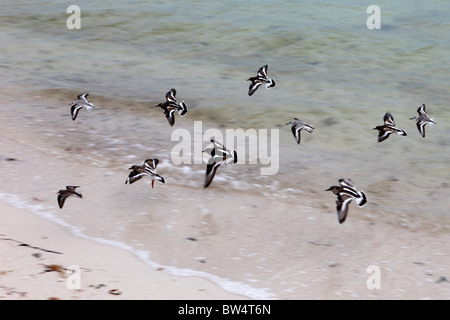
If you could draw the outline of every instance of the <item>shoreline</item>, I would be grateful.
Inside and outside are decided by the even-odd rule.
[[[122,249],[81,238],[69,233],[62,227],[44,218],[39,217],[25,209],[17,208],[1,200],[0,204],[1,218],[0,246],[2,254],[0,265],[0,300],[13,300],[20,299],[31,300],[58,299],[82,300],[89,299],[111,300],[116,299],[187,300],[240,300],[249,298],[239,295],[231,294],[204,278],[194,277],[172,276],[159,268],[154,269],[133,254]],[[72,273],[65,270],[70,266],[78,266],[80,270],[80,289],[76,288],[75,278],[71,278]],[[72,284],[73,288],[68,288]]]
[[[170,275],[170,265],[166,271],[165,266],[153,268],[135,254],[124,249],[77,236],[62,226],[23,208],[18,208],[0,199],[0,246],[3,258],[0,262],[0,300],[90,299],[211,300],[247,300],[252,298],[231,293],[204,277]],[[324,234],[330,233],[329,224],[319,229],[313,226],[319,221],[311,220],[311,230],[303,230],[306,236],[301,236],[303,242],[293,245],[300,248],[307,260],[302,265],[300,274],[310,281],[298,285],[300,290],[292,299],[413,299],[450,299],[449,265],[445,248],[449,237],[441,234],[439,239],[426,232],[413,231],[380,223],[376,224],[353,220],[350,226],[327,239]],[[70,274],[65,271],[66,266],[79,266],[81,273],[81,290],[67,288]],[[369,280],[377,268],[381,275],[380,288],[369,289]],[[273,268],[283,267],[283,261],[278,261]],[[275,299],[285,299],[279,297],[281,292],[273,292]],[[244,266],[234,272],[245,272]],[[277,258],[289,255],[288,250]],[[334,244],[332,239],[345,242]],[[358,270],[354,268],[362,265],[364,269]],[[292,243],[285,249],[291,250]]]
[[[185,129],[192,134],[193,118],[177,123],[177,128],[172,128],[151,109],[144,112],[149,104],[133,101],[129,107],[121,109],[120,104],[126,104],[124,100],[115,101],[111,104],[107,97],[95,97],[100,105],[108,106],[86,114],[75,122],[71,120],[68,108],[64,108],[60,101],[75,93],[67,89],[29,90],[15,86],[9,93],[3,92],[2,101],[5,106],[5,118],[0,120],[8,133],[5,138],[11,137],[15,142],[36,150],[46,156],[54,157],[68,162],[87,163],[99,168],[124,169],[128,165],[140,163],[145,158],[156,157],[161,160],[158,168],[178,185],[202,187],[204,166],[195,164],[177,166],[172,164],[170,150],[180,142],[170,140],[174,130]],[[342,177],[351,178],[360,189],[370,194],[370,200],[363,214],[368,222],[380,221],[403,226],[412,230],[425,230],[446,232],[450,230],[450,217],[444,209],[449,203],[446,196],[450,185],[445,179],[447,173],[438,167],[439,175],[430,175],[423,169],[434,167],[420,160],[415,171],[383,167],[359,166],[360,163],[371,163],[370,155],[377,155],[376,145],[368,149],[368,157],[356,159],[340,153],[324,152],[311,141],[300,148],[292,143],[292,136],[287,127],[283,135],[289,142],[289,149],[283,144],[282,153],[309,157],[309,165],[306,161],[286,160],[284,155],[279,163],[280,169],[276,176],[260,176],[261,165],[222,167],[215,181],[224,181],[215,185],[226,191],[229,185],[236,191],[271,197],[274,193],[279,199],[300,200],[302,204],[320,210],[333,204],[332,197],[323,191]],[[403,147],[405,152],[411,153],[412,145],[398,146],[388,144],[383,146],[386,159],[399,156],[395,150]],[[319,158],[327,159],[318,166],[312,165]],[[366,175],[372,169],[374,174]],[[309,135],[304,138],[317,138]],[[24,113],[16,113],[23,109]],[[386,161],[386,166],[392,165]]]

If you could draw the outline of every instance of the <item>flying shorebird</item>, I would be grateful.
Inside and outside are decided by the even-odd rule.
[[[184,116],[187,112],[187,106],[184,101],[179,102],[178,104],[176,97],[176,90],[173,88],[166,93],[166,102],[158,104],[158,105],[154,108],[159,107],[163,110],[166,117],[167,118],[170,125],[173,126],[175,122],[175,119],[174,114],[176,110],[178,112],[180,116]]]
[[[433,119],[429,117],[427,113],[426,114],[425,104],[422,104],[417,110],[419,116],[415,116],[409,119],[412,120],[416,120],[417,122],[417,127],[421,135],[425,138],[425,126],[428,122],[431,125],[436,123]]]
[[[350,179],[339,179],[340,186],[333,186],[324,191],[330,191],[337,195],[336,203],[336,207],[338,218],[340,224],[344,223],[347,217],[348,211],[348,207],[350,203],[354,198],[360,208],[365,205],[367,201],[366,194],[362,191],[357,191],[354,186]]]
[[[248,96],[252,96],[255,91],[263,84],[265,84],[266,88],[268,89],[275,86],[276,84],[274,80],[272,79],[268,79],[267,77],[267,73],[268,65],[264,65],[264,66],[258,69],[257,76],[248,78],[247,81],[251,81],[250,86],[249,84]]]
[[[57,198],[60,209],[62,209],[64,205],[65,201],[68,197],[73,196],[80,198],[82,198],[82,194],[75,191],[77,190],[74,190],[80,186],[66,186],[66,189],[64,190],[60,190],[57,192],[58,194]]]
[[[206,169],[206,173],[205,177],[204,188],[206,188],[209,186],[213,179],[219,166],[223,164],[234,164],[238,161],[236,149],[232,152],[216,141],[213,136],[209,141],[214,144],[212,148],[208,148],[202,151],[211,155],[211,157],[208,161]]]
[[[140,165],[134,165],[129,168],[129,170],[132,170],[126,180],[125,184],[129,183],[131,184],[139,180],[144,177],[148,177],[152,179],[152,188],[154,188],[154,181],[157,180],[163,183],[166,183],[163,177],[156,173],[156,168],[159,162],[159,159],[146,159],[143,164],[144,165],[138,166]]]
[[[300,144],[301,138],[301,137],[300,133],[302,129],[304,129],[310,133],[312,133],[315,128],[311,125],[308,124],[302,120],[301,120],[297,118],[293,118],[295,119],[290,121],[285,125],[292,125],[291,129],[294,136],[298,144]]]
[[[407,135],[405,131],[396,127],[395,124],[393,116],[388,112],[385,113],[383,120],[384,120],[384,124],[380,126],[373,128],[373,130],[377,130],[379,131],[378,138],[378,142],[381,142],[387,139],[391,133],[395,132],[400,135],[405,136]]]
[[[76,100],[69,104],[71,106],[71,110],[72,120],[75,120],[79,112],[83,107],[88,111],[95,108],[93,103],[88,102],[87,97],[90,93],[86,93],[78,95],[78,100]]]

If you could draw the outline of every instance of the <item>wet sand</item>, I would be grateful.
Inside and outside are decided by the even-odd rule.
[[[24,146],[12,137],[2,137],[0,141],[2,150],[1,173],[4,178],[0,186],[2,195],[1,210],[1,228],[0,295],[2,299],[46,299],[52,297],[64,299],[236,299],[244,296],[228,293],[234,288],[206,279],[173,276],[170,265],[197,270],[239,283],[245,283],[256,290],[247,292],[250,298],[305,299],[448,299],[450,295],[448,246],[449,234],[411,230],[357,217],[361,210],[352,205],[348,221],[341,226],[337,222],[332,199],[320,210],[288,201],[233,191],[219,192],[213,188],[208,190],[158,184],[152,191],[149,183],[135,184],[133,191],[118,184],[105,189],[103,184],[109,182],[114,174],[107,176],[102,168],[87,166],[55,158]],[[90,219],[100,231],[83,230],[83,234],[95,234],[105,238],[113,238],[114,220],[108,220],[108,212],[103,206],[111,195],[137,196],[133,206],[121,209],[124,215],[143,206],[149,193],[161,200],[151,204],[151,214],[142,214],[140,223],[123,224],[124,231],[120,237],[147,236],[153,250],[150,259],[161,267],[151,266],[130,251],[76,236],[74,230],[58,223],[58,216],[50,221],[29,211],[33,205],[43,212],[48,208],[56,208],[56,178],[49,172],[64,169],[68,175],[80,172],[84,199],[70,198],[58,214],[62,218],[72,214],[79,215],[78,219]],[[82,271],[82,290],[67,290],[67,276],[60,272],[43,272],[51,264],[63,266],[78,265]],[[367,282],[370,276],[367,270],[371,265],[380,269],[380,289],[368,289]],[[20,183],[30,184],[30,179],[36,184],[35,197],[27,191],[21,195]],[[82,183],[93,174],[106,177],[90,186]],[[21,196],[14,204],[26,203],[25,208],[16,208],[11,205],[10,193]],[[63,253],[61,255],[17,245],[23,243]],[[43,179],[32,179],[32,171],[46,177],[47,189],[40,189]],[[181,204],[177,201],[170,201],[169,188],[171,193],[183,195]],[[109,293],[113,288],[123,293],[118,296]]]
[[[59,226],[24,209],[19,209],[1,201],[0,206],[1,216],[0,249],[2,256],[0,267],[0,300],[31,299],[35,300],[52,299],[77,300],[134,299],[168,300],[202,299],[245,299],[245,297],[228,293],[206,279],[195,277],[180,277],[169,275],[161,268],[154,269],[129,252],[74,236]],[[80,283],[78,288],[74,275],[70,270],[75,270],[75,266],[79,267]]]

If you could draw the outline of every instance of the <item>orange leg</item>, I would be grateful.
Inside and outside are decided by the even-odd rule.
[[[154,180],[152,180],[152,188],[154,188]]]

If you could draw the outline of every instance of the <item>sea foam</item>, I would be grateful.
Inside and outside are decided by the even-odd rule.
[[[146,250],[139,250],[130,245],[120,241],[89,236],[83,233],[83,229],[72,225],[68,223],[56,215],[56,207],[39,204],[32,204],[15,194],[4,193],[0,193],[0,200],[20,209],[25,209],[41,217],[51,221],[70,230],[75,236],[102,244],[118,248],[130,252],[154,269],[160,269],[169,274],[175,276],[181,276],[198,277],[206,279],[210,281],[226,291],[235,294],[245,296],[252,299],[262,300],[275,299],[275,295],[270,292],[267,288],[254,288],[244,283],[222,278],[218,276],[205,272],[187,268],[181,268],[173,266],[164,266],[150,260],[150,252]]]

